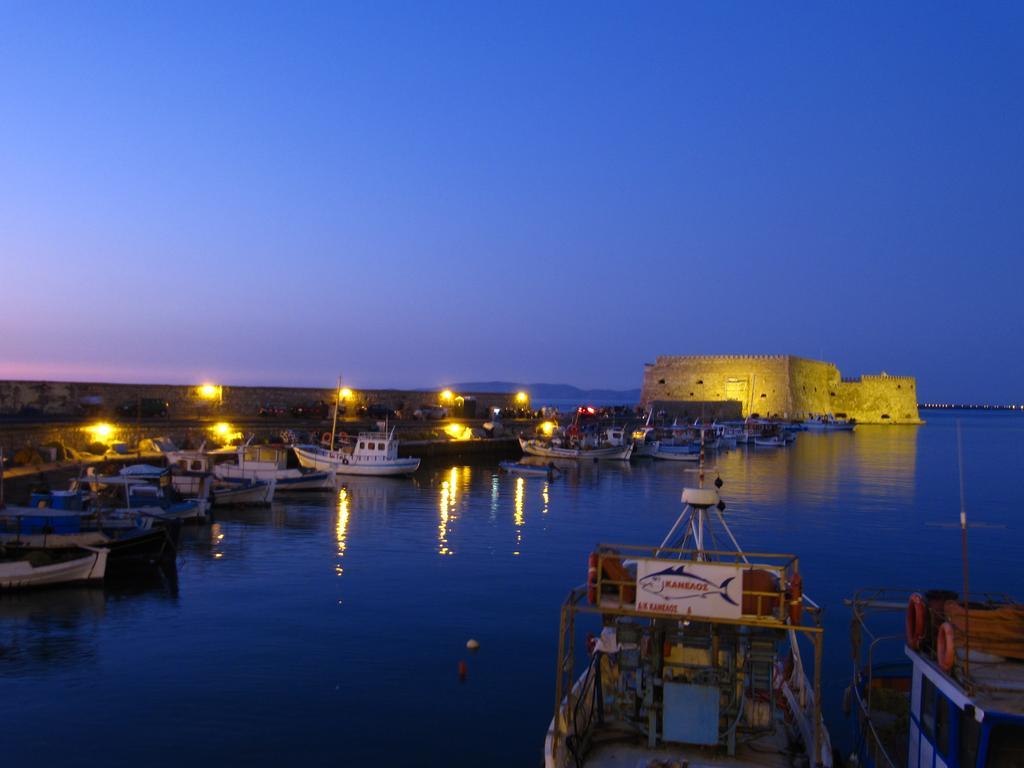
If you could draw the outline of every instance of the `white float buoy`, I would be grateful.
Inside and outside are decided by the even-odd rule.
[[[479,649],[480,645],[478,641],[472,638],[467,641],[466,646],[470,651],[475,651]]]

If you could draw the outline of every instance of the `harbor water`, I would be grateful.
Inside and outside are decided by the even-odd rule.
[[[691,467],[646,461],[584,465],[551,481],[498,474],[497,462],[425,464],[412,480],[353,478],[336,494],[280,496],[271,507],[218,512],[214,523],[187,532],[175,569],[143,583],[0,596],[0,718],[5,724],[4,764],[147,765],[442,765],[537,766],[552,711],[559,608],[569,588],[584,582],[589,549],[596,543],[657,544],[681,512],[680,489],[698,481]],[[841,600],[863,586],[962,589],[956,420],[962,424],[971,588],[1021,594],[1020,474],[1024,463],[1024,417],[1008,414],[925,412],[922,427],[859,427],[853,435],[804,432],[790,448],[743,448],[710,459],[709,480],[722,476],[726,518],[745,550],[799,554],[806,593],[826,609],[825,711],[836,744],[849,743],[840,704],[849,673],[848,615]],[[465,650],[469,637],[481,642],[476,654]],[[456,672],[466,662],[465,681]]]

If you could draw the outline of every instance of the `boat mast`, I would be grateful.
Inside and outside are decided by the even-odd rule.
[[[340,400],[341,384],[342,377],[339,374],[337,381],[335,392],[335,405],[334,409],[330,443],[329,450],[334,451],[337,420]]]
[[[967,540],[967,527],[964,485],[963,456],[962,446],[961,425],[959,420],[957,420],[958,463],[960,487],[960,517],[963,573],[964,623],[964,678],[969,681],[970,651],[969,616],[968,567]]]

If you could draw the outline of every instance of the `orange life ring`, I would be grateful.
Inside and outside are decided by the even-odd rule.
[[[589,604],[596,604],[597,600],[598,568],[598,556],[596,552],[592,552],[589,556],[588,561],[587,590],[587,596]]]
[[[790,581],[790,591],[789,614],[790,624],[795,626],[800,624],[802,616],[802,578],[799,573],[795,573]]]
[[[925,635],[926,629],[926,606],[924,598],[918,593],[913,593],[909,598],[906,611],[905,630],[907,645],[914,650],[918,650]]]
[[[939,666],[943,671],[948,673],[953,667],[955,654],[954,631],[952,624],[947,621],[940,625],[938,632],[937,649],[937,658]]]

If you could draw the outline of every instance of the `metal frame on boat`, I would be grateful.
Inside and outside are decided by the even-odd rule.
[[[823,634],[819,607],[803,594],[798,559],[795,555],[744,553],[720,514],[724,506],[713,489],[684,489],[684,511],[660,546],[601,545],[589,555],[587,583],[571,591],[561,610],[554,713],[545,742],[545,768],[654,764],[703,764],[701,757],[714,752],[708,763],[735,766],[763,765],[766,753],[788,756],[792,743],[799,743],[815,765],[832,766],[831,743],[820,713]],[[590,641],[588,666],[578,678],[575,673],[577,618],[588,615],[601,617],[601,636]],[[809,638],[814,650],[813,678],[806,679],[798,637]],[[705,540],[716,541],[712,523],[717,523],[736,549],[705,548]],[[784,641],[788,641],[788,656],[779,655]],[[670,546],[680,535],[683,546]]]

